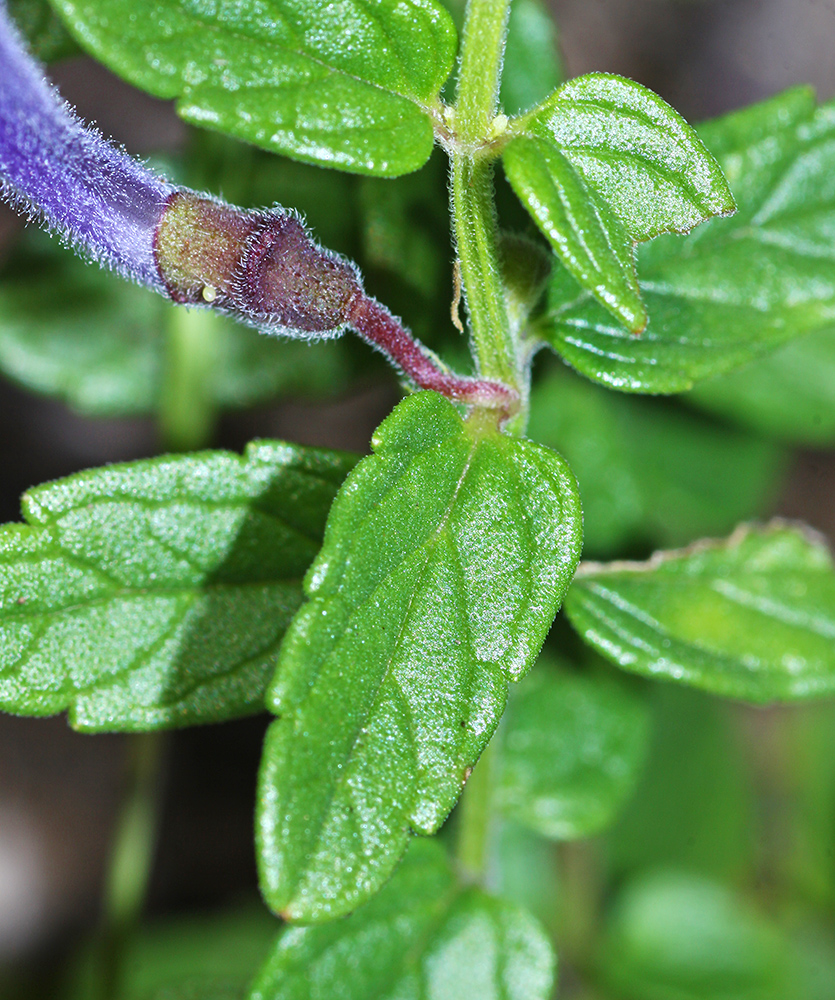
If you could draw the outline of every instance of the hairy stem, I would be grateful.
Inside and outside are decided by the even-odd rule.
[[[455,119],[457,135],[463,143],[476,143],[484,139],[490,131],[496,110],[510,5],[510,0],[469,0],[463,33]]]
[[[509,323],[502,278],[494,197],[491,156],[484,151],[484,144],[492,134],[510,0],[470,0],[464,31],[455,119],[458,144],[452,153],[452,213],[463,288],[480,376],[499,380],[524,397],[523,376],[518,358],[518,348]]]
[[[513,416],[519,409],[519,396],[506,386],[494,381],[461,377],[444,370],[420,342],[416,340],[404,326],[374,299],[362,294],[355,299],[349,320],[351,326],[367,341],[377,347],[406,373],[418,388],[434,390],[458,402],[499,411],[505,419]]]
[[[504,293],[498,247],[498,232],[493,199],[492,166],[488,161],[457,152],[453,159],[452,184],[453,217],[462,281],[480,373],[483,377],[502,381],[518,392],[520,387],[516,346],[511,333]]]

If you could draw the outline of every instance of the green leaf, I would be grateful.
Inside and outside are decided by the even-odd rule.
[[[236,987],[220,984],[201,983],[170,986],[164,986],[150,994],[146,994],[143,1000],[244,1000],[246,993],[245,987]]]
[[[329,506],[354,458],[272,442],[251,444],[243,458],[227,452],[213,452],[115,465],[79,474],[29,491],[22,500],[26,525],[6,525],[0,533],[0,707],[12,713],[41,716],[68,710],[72,726],[85,731],[150,730],[223,720],[259,711],[283,634],[302,599],[301,578],[318,550]]]
[[[511,698],[504,726],[501,772],[497,787],[497,804],[507,816],[554,840],[571,840],[592,836],[607,827],[633,790],[644,761],[648,738],[648,716],[643,699],[619,678],[604,672],[581,672],[549,664],[543,669],[538,668]]]
[[[294,158],[360,173],[393,176],[415,170],[428,159],[434,142],[430,109],[451,70],[456,50],[456,32],[447,12],[434,0],[266,0],[258,3],[218,4],[159,0],[149,17],[136,18],[134,0],[53,0],[71,30],[85,48],[128,81],[161,98],[176,98],[178,112],[189,122],[218,130]]]
[[[333,508],[323,549],[305,580],[309,600],[296,617],[284,643],[267,705],[281,717],[269,729],[261,771],[257,826],[262,889],[270,906],[292,920],[321,921],[349,912],[375,892],[390,874],[414,832],[431,834],[442,824],[504,710],[509,681],[523,677],[538,653],[576,565],[580,547],[581,515],[573,476],[559,456],[539,446],[500,435],[483,413],[464,423],[450,402],[430,392],[406,398],[376,432],[373,456],[363,461],[348,479]]]
[[[735,204],[721,169],[691,127],[662,99],[637,83],[613,75],[593,73],[568,82],[519,121],[503,156],[508,180],[541,229],[561,261],[577,281],[632,332],[642,331],[648,322],[635,271],[634,245],[668,232],[684,233],[713,216],[732,214]]]
[[[724,542],[699,543],[687,550],[658,554],[646,563],[584,564],[566,601],[566,613],[583,638],[607,658],[628,670],[658,679],[676,680],[718,694],[760,703],[800,700],[835,693],[835,566],[826,545],[819,537],[779,521],[765,528],[743,527]]]
[[[778,440],[794,444],[823,447],[835,444],[835,329],[825,328],[815,333],[801,337],[763,358],[758,359],[741,370],[700,383],[688,396],[688,401],[703,409]]]
[[[78,54],[80,50],[46,0],[7,0],[9,11],[25,38],[33,54],[43,62],[50,62]]]
[[[676,868],[738,884],[751,884],[761,872],[757,849],[761,806],[751,780],[750,759],[739,753],[739,707],[692,688],[669,684],[656,684],[648,687],[653,713],[651,746],[638,786],[605,836],[605,852],[611,877],[617,884],[650,870]]]
[[[584,543],[587,554],[610,556],[625,548],[678,546],[700,536],[728,534],[740,521],[768,513],[786,463],[782,449],[752,436],[714,423],[665,400],[653,400],[614,393],[576,376],[559,364],[533,385],[528,436],[563,453],[578,477],[584,512]]]
[[[146,415],[156,413],[166,375],[168,331],[176,308],[155,294],[92,267],[53,244],[40,233],[26,243],[0,277],[0,372],[26,388],[60,400],[82,413],[98,417]],[[204,389],[216,406],[223,408],[247,407],[289,392],[324,395],[345,389],[345,346],[337,340],[314,345],[261,335],[222,316],[203,314],[203,327],[213,335],[204,345],[211,377]]]
[[[501,79],[500,102],[506,115],[515,115],[528,110],[562,82],[562,69],[558,46],[556,25],[548,7],[539,0],[514,0],[510,9],[508,32]]]
[[[795,996],[790,978],[786,943],[763,918],[745,906],[725,886],[683,874],[654,874],[629,886],[619,900],[612,915],[601,953],[604,977],[617,996],[635,1000],[784,1000]]]
[[[414,842],[397,873],[377,897],[346,920],[323,926],[287,929],[279,938],[274,950],[255,982],[248,1000],[307,1000],[312,997],[366,1000],[370,998],[477,997],[481,1000],[548,1000],[553,991],[555,960],[549,941],[535,920],[524,911],[475,889],[457,886],[442,849],[436,842]]]
[[[697,381],[732,370],[803,334],[832,328],[835,323],[835,241],[835,185],[835,104],[815,109],[813,93],[803,87],[704,126],[699,132],[725,170],[740,209],[733,220],[713,220],[685,240],[666,236],[648,245],[640,255],[641,290],[651,321],[640,339],[615,322],[564,270],[553,277],[549,323],[541,333],[580,373],[614,388],[633,392],[672,393],[690,389]]]
[[[143,925],[127,939],[121,958],[117,1000],[171,1000],[183,998],[204,1000],[243,1000],[254,976],[271,950],[278,924],[261,904],[254,902],[246,907],[214,913],[163,918]],[[98,1000],[101,993],[101,952],[89,945],[71,972],[70,987],[60,995],[62,1000]]]
[[[544,139],[523,137],[515,140],[507,147],[504,156],[505,173],[511,185],[536,222],[563,264],[584,288],[588,289],[606,308],[617,316],[633,331],[640,331],[646,326],[647,316],[640,294],[634,264],[633,243],[621,221],[605,202],[593,196],[569,159],[560,148]]]

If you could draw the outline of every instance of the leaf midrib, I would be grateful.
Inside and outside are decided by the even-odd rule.
[[[795,151],[793,155],[786,156],[777,175],[773,180],[767,191],[761,193],[759,203],[754,209],[744,208],[745,213],[749,218],[749,222],[739,228],[731,228],[728,232],[716,235],[712,238],[701,238],[687,254],[682,253],[679,258],[693,261],[703,257],[714,256],[727,246],[737,240],[747,238],[759,241],[757,235],[758,231],[767,229],[767,225],[755,226],[751,222],[767,203],[799,158],[800,153]],[[581,290],[576,298],[552,311],[550,315],[555,319],[570,311],[580,308],[594,300],[593,294],[586,290]],[[642,271],[642,276],[639,282],[642,288],[653,285],[652,276],[663,272],[670,262],[670,257]],[[816,209],[809,209],[805,212],[795,212],[795,216],[800,218]],[[801,152],[807,152],[814,144],[810,142]],[[669,293],[670,298],[682,297],[679,293]],[[691,296],[692,301],[704,301],[697,296]],[[801,258],[808,259],[808,255],[797,253]],[[833,136],[822,136],[815,139],[831,138]],[[650,287],[658,294],[666,294]],[[746,151],[751,147],[745,147]]]
[[[383,93],[404,99],[414,104],[425,113],[429,113],[427,105],[415,95],[401,92],[331,65],[320,58],[300,49],[295,51],[289,45],[248,33],[224,24],[215,24],[189,13],[194,25],[186,27],[164,41],[171,42],[175,38],[197,34],[202,30],[220,37],[228,36],[245,45],[258,44],[278,52],[289,52],[297,58],[307,60],[332,74],[338,74],[361,84],[378,90]],[[193,86],[187,83],[179,67],[176,78],[180,87],[180,96],[197,95],[205,85],[205,81]],[[395,57],[403,79],[409,79],[399,53]],[[287,28],[288,32],[294,39],[298,37],[296,31],[288,23]],[[144,76],[147,71],[143,66],[141,71]]]
[[[81,687],[72,686],[70,704],[80,696],[92,694],[127,675],[145,660],[149,659],[177,630],[192,607],[192,602],[173,616],[170,622],[149,646],[139,648],[130,662],[121,669],[108,674],[105,678]],[[272,640],[262,650],[249,655],[236,662],[228,669],[198,680],[170,705],[180,702],[199,687],[235,673],[247,664],[265,655],[283,640],[283,634],[276,640]],[[0,677],[16,675],[21,671],[50,628],[51,622],[47,621],[36,621],[38,628],[19,657],[6,667],[0,668]],[[89,603],[62,607],[55,614],[70,612],[109,602],[117,597],[98,599]],[[58,694],[50,689],[37,689],[40,694],[53,695]],[[48,619],[53,612],[47,612],[36,616],[41,619]],[[174,591],[170,595],[153,593],[153,596],[179,596],[179,592]],[[302,595],[300,578],[297,582],[300,604]],[[0,619],[0,632],[5,623],[4,619],[11,616],[3,615]],[[188,593],[190,597],[197,598],[198,594]],[[168,703],[160,703],[165,707],[170,707]]]
[[[18,609],[0,610],[0,629],[8,622],[19,620],[38,620],[52,616],[97,607],[114,601],[133,597],[138,598],[173,597],[187,596],[198,597],[203,594],[227,590],[245,590],[251,588],[272,588],[282,586],[297,586],[301,592],[303,576],[292,576],[258,581],[257,580],[237,582],[211,581],[202,585],[172,585],[158,588],[150,587],[121,587],[107,594],[54,606],[47,610],[33,611],[26,611],[24,604]]]
[[[651,638],[642,638],[629,630],[627,626],[610,617],[605,610],[613,605],[606,597],[589,588],[588,596],[601,598],[600,603],[580,598],[583,611],[616,636],[624,650],[632,651],[633,661],[636,654],[641,657],[662,658],[681,669],[689,680],[684,683],[696,683],[700,688],[706,676],[710,683],[704,689],[744,700],[770,700],[781,697],[799,697],[810,692],[803,689],[812,684],[810,691],[827,692],[833,688],[832,679],[820,671],[818,662],[814,671],[800,676],[787,675],[781,665],[772,660],[757,658],[758,668],[755,673],[745,663],[741,654],[721,651],[684,638],[672,637],[666,629],[655,629],[648,623],[643,623]],[[760,689],[763,683],[780,683],[780,690],[762,691],[759,699],[750,686]],[[670,647],[663,645],[665,638],[671,643]],[[711,682],[711,676],[722,683]],[[625,669],[632,669],[631,663]],[[684,679],[677,677],[678,683]]]
[[[331,783],[327,798],[320,813],[321,819],[309,853],[314,854],[318,852],[324,831],[326,819],[334,801],[349,776],[350,765],[354,760],[357,743],[369,717],[378,707],[380,691],[391,674],[397,651],[409,620],[411,610],[438,540],[450,517],[472,463],[475,454],[481,442],[477,439],[473,441],[454,491],[436,528],[421,545],[426,551],[426,557],[420,570],[416,573],[412,592],[399,629],[392,646],[392,650],[370,702],[369,708],[361,723],[355,726],[352,742],[344,757],[344,765]],[[395,566],[382,578],[374,589],[363,601],[353,607],[343,632],[343,637],[349,625],[361,611],[367,607],[377,593],[396,571]],[[288,889],[289,900],[302,881],[310,873],[303,871],[297,874],[292,883],[292,890]],[[402,478],[402,473],[378,501],[389,495]],[[328,659],[335,655],[341,644],[341,639],[330,653]],[[432,450],[440,450],[449,442],[447,438]],[[364,523],[371,514],[369,510],[358,524]],[[418,744],[413,734],[412,745],[413,753]],[[414,735],[414,730],[410,713],[409,726]],[[358,823],[357,815],[352,812],[353,822]],[[400,690],[399,684],[394,685]],[[402,565],[403,559],[397,565]]]
[[[826,639],[835,639],[835,619],[829,620],[818,615],[799,611],[781,599],[753,593],[735,584],[733,579],[715,574],[702,576],[679,577],[678,581],[667,578],[661,585],[666,588],[672,586],[686,596],[692,583],[713,592],[723,599],[746,610],[794,629],[808,632]],[[584,582],[588,590],[609,604],[662,635],[671,636],[670,628],[629,600],[617,590],[598,581],[588,580]],[[738,654],[713,649],[683,638],[687,644],[696,645],[708,652],[725,656],[737,656]],[[786,578],[784,571],[772,575],[784,582]],[[768,579],[772,574],[757,573],[756,579]],[[646,580],[640,581],[645,584],[650,581]],[[677,582],[681,585],[675,588]]]

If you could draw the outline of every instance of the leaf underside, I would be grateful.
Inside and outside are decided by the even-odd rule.
[[[26,524],[0,528],[0,709],[17,714],[44,716],[68,710],[72,726],[85,731],[150,730],[225,720],[259,711],[285,629],[302,601],[301,578],[318,550],[330,503],[355,458],[266,441],[252,444],[243,457],[226,452],[209,452],[116,465],[83,473],[31,490],[22,499]]]
[[[614,388],[629,392],[673,393],[690,389],[696,382],[734,369],[799,336],[835,328],[835,184],[835,104],[815,108],[814,94],[802,87],[703,126],[699,132],[725,171],[740,209],[733,219],[714,219],[683,240],[667,235],[642,248],[639,258],[642,294],[651,322],[638,340],[598,305],[565,270],[555,273],[551,284],[549,317],[541,333],[569,363],[586,376]]]
[[[574,479],[562,459],[548,450],[463,420],[445,399],[422,392],[403,401],[376,433],[374,451],[347,481],[334,506],[323,549],[305,580],[309,601],[298,613],[283,645],[268,704],[280,718],[269,729],[261,771],[257,828],[262,889],[271,907],[291,919],[317,922],[348,912],[379,889],[406,848],[411,832],[432,833],[442,824],[503,712],[509,681],[518,679],[531,667],[557,610],[579,556],[581,517]]]
[[[835,567],[829,551],[819,538],[779,521],[765,528],[743,527],[725,542],[701,543],[681,552],[661,553],[645,564],[588,564],[582,568],[566,600],[566,614],[581,636],[601,654],[623,668],[652,678],[678,681],[712,693],[758,703],[801,700],[835,694]]]
[[[426,109],[436,98],[452,68],[457,45],[456,31],[447,12],[434,0],[269,0],[256,4],[217,4],[204,1],[161,0],[139,15],[132,0],[55,0],[55,5],[80,43],[101,61],[134,84],[157,96],[177,99],[178,111],[185,119],[297,159],[361,173],[394,176],[418,169],[429,157],[433,142],[432,122]]]

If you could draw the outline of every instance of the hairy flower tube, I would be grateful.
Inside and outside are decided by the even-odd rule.
[[[42,68],[27,52],[6,8],[5,0],[0,0],[0,193],[11,204],[55,230],[95,260],[181,304],[220,310],[263,331],[299,338],[335,337],[349,327],[382,352],[419,388],[433,389],[457,401],[511,414],[518,408],[518,396],[505,385],[475,378],[464,378],[445,371],[398,319],[365,292],[357,265],[315,243],[297,214],[280,208],[247,211],[167,182],[82,123],[48,83]]]

